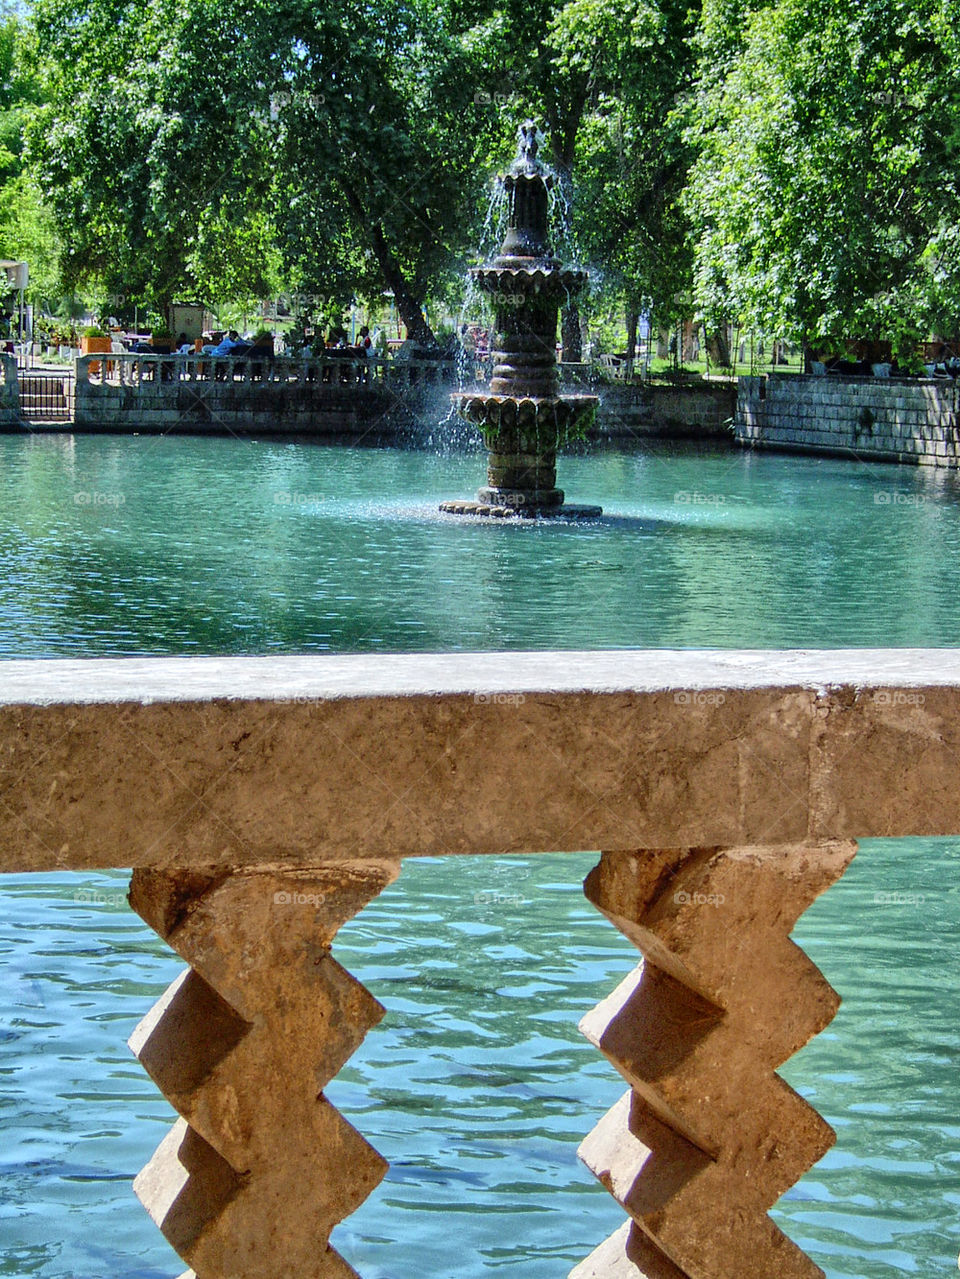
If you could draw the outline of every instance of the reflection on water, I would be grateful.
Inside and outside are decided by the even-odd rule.
[[[685,450],[565,459],[561,477],[573,500],[602,503],[610,517],[585,527],[472,526],[438,517],[435,502],[476,488],[479,458],[216,440],[1,439],[0,444],[0,650],[5,656],[159,652],[341,651],[692,645],[960,644],[960,597],[955,589],[960,513],[951,484],[914,470]],[[335,1235],[336,1244],[367,1279],[440,1277],[455,1274],[554,1279],[621,1222],[620,1210],[575,1160],[576,1143],[624,1086],[576,1031],[577,1018],[635,962],[635,951],[584,902],[579,887],[593,854],[417,861],[338,936],[337,957],[384,1002],[389,1012],[328,1091],[392,1165],[385,1183]],[[845,877],[801,919],[796,936],[845,997],[838,1019],[783,1072],[838,1127],[839,1145],[779,1205],[777,1219],[830,1275],[862,1279],[947,1272],[957,1265],[958,1128],[952,1103],[958,1032],[950,971],[960,929],[956,884],[960,842],[869,841]],[[0,1108],[0,1275],[49,1279],[162,1279],[183,1269],[133,1198],[129,1185],[173,1117],[124,1045],[131,1028],[181,966],[123,903],[125,875],[8,876],[0,887]]]
[[[608,515],[587,525],[470,522],[438,515],[438,501],[475,490],[483,467],[480,457],[219,439],[0,438],[0,654],[469,650],[535,648],[960,644],[955,568],[960,549],[960,505],[951,482],[926,470],[690,449],[639,455],[610,452],[562,460],[563,481],[572,499],[602,504]]]

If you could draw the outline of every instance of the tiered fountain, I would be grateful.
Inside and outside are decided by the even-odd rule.
[[[518,155],[502,181],[508,200],[508,230],[497,259],[470,272],[480,290],[489,296],[495,314],[494,367],[489,392],[460,392],[453,397],[458,414],[480,428],[488,452],[488,485],[480,489],[475,500],[442,502],[440,510],[451,514],[508,517],[592,518],[602,514],[601,507],[564,505],[564,493],[556,487],[556,451],[569,439],[582,438],[596,414],[597,396],[560,394],[555,345],[560,302],[582,290],[588,280],[585,272],[564,266],[552,253],[547,240],[548,194],[556,176],[537,159],[538,144],[536,124],[528,120],[520,127]]]

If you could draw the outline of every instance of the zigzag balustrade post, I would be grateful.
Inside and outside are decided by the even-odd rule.
[[[189,964],[135,1031],[129,1043],[146,1070],[181,1116],[134,1184],[135,1191],[172,1246],[189,1265],[197,1279],[357,1279],[356,1273],[329,1244],[331,1228],[358,1207],[385,1175],[387,1164],[324,1097],[323,1089],[385,1012],[382,1006],[331,957],[334,933],[398,875],[397,862],[346,863],[303,871],[263,869],[207,876],[194,872],[136,870],[129,895],[133,907]]]
[[[572,1279],[814,1279],[824,1273],[768,1218],[768,1209],[835,1143],[833,1129],[775,1073],[778,1067],[833,1019],[840,1000],[810,960],[788,937],[799,915],[845,871],[857,847],[850,841],[807,847],[666,850],[605,853],[585,882],[586,895],[642,952],[645,960],[581,1022],[581,1029],[632,1085],[580,1146],[580,1156],[632,1218],[571,1273]]]

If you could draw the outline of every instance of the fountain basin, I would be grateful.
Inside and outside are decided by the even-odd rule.
[[[527,517],[594,518],[603,512],[598,506],[564,506],[564,492],[556,487],[556,450],[572,439],[582,438],[594,419],[599,398],[587,395],[556,397],[521,397],[467,392],[452,396],[457,412],[480,429],[488,454],[487,485],[479,490],[474,501],[450,501],[440,505],[444,513]]]
[[[494,501],[495,489],[481,488],[476,499],[448,500],[441,503],[438,509],[443,513],[461,516],[474,516],[492,519],[517,519],[590,520],[599,518],[603,513],[601,506],[566,504],[562,501],[564,494],[558,490],[560,504],[551,506],[540,505],[526,502],[525,495],[523,504],[515,505],[511,503],[518,495],[511,493],[502,495]]]
[[[521,265],[522,259],[499,258],[496,264],[472,269],[470,273],[481,292],[490,293],[512,293],[516,295],[547,293],[561,295],[573,294],[582,290],[588,282],[588,273],[580,268],[566,267],[559,263],[550,262],[535,266]],[[500,265],[513,261],[517,265]]]
[[[519,451],[533,451],[539,446],[556,448],[574,439],[583,438],[595,419],[599,398],[591,395],[533,396],[500,395],[478,391],[456,393],[451,398],[458,414],[480,429],[487,447],[499,451],[513,451],[511,446],[514,440]]]

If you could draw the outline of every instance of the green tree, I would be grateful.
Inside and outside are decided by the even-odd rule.
[[[59,282],[57,268],[58,248],[51,213],[44,205],[40,190],[25,160],[25,130],[32,113],[37,110],[40,99],[40,86],[34,73],[35,51],[31,28],[15,14],[0,20],[0,257],[28,262],[31,275],[29,296],[36,300],[49,300],[57,290]]]
[[[686,202],[695,229],[697,296],[708,314],[732,314],[765,333],[803,340],[885,336],[906,347],[925,329],[949,322],[955,330],[960,309],[960,273],[955,229],[959,212],[955,178],[960,127],[960,63],[957,58],[954,5],[946,0],[869,0],[853,9],[834,0],[780,0],[746,12],[741,25],[715,20],[709,33],[723,51],[718,72],[706,61],[688,136],[698,151]]]
[[[604,1],[574,0],[558,13],[550,30],[555,62],[562,70],[588,69],[596,89],[578,132],[574,207],[578,215],[578,241],[588,261],[600,265],[603,294],[619,298],[625,308],[629,342],[635,341],[638,312],[650,310],[664,323],[680,318],[681,299],[688,294],[691,268],[686,221],[679,203],[692,153],[684,138],[677,105],[690,88],[695,69],[692,14],[684,0],[647,0],[624,11]]]
[[[36,18],[49,100],[31,133],[32,146],[65,239],[64,266],[70,279],[96,279],[160,305],[179,291],[251,289],[267,260],[272,284],[278,262],[289,290],[331,296],[392,292],[411,337],[432,341],[422,308],[432,282],[461,259],[465,230],[474,220],[474,208],[461,199],[476,152],[470,58],[441,11],[420,0],[381,0],[363,11],[320,8],[311,0],[253,1],[237,11],[203,0],[174,11],[158,0],[134,4],[119,0],[37,0]]]
[[[463,198],[475,181],[476,134],[465,127],[476,113],[473,73],[476,69],[443,9],[417,0],[383,0],[367,10],[318,9],[310,0],[287,0],[287,50],[274,91],[278,167],[287,259],[306,287],[320,293],[353,291],[372,297],[390,291],[410,337],[428,344],[435,340],[422,312],[424,301],[437,278],[462,266],[464,241],[475,217],[470,198]]]
[[[202,258],[204,229],[256,208],[263,197],[261,131],[254,109],[266,101],[256,47],[228,11],[206,0],[194,0],[182,11],[148,0],[147,4],[38,0],[34,10],[46,102],[30,125],[30,148],[63,239],[63,270],[68,283],[97,281],[110,292],[128,294],[161,309],[179,293],[195,291],[191,263]],[[267,6],[247,5],[243,21],[252,24]]]

